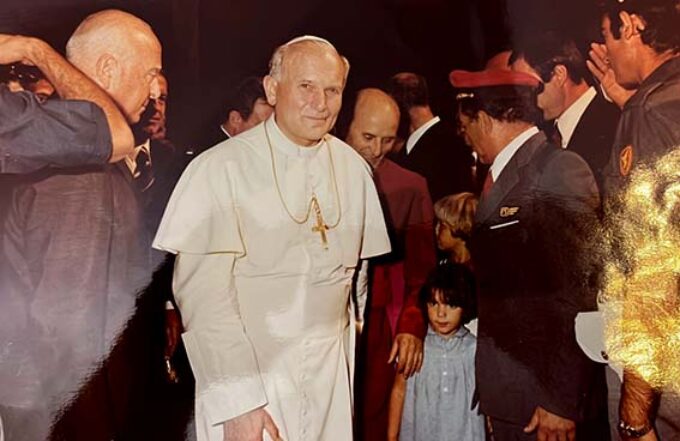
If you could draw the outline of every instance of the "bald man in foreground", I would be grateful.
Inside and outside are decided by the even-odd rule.
[[[359,440],[383,440],[387,438],[387,422],[389,398],[395,372],[393,362],[397,362],[396,373],[409,377],[421,368],[423,357],[423,340],[426,330],[426,324],[417,304],[418,292],[435,263],[435,252],[432,227],[433,209],[426,181],[422,176],[401,167],[384,156],[394,147],[399,121],[399,107],[391,97],[379,89],[367,88],[359,92],[346,140],[372,167],[376,185],[386,219],[392,247],[392,253],[370,260],[369,297],[357,375],[357,434]]]
[[[25,176],[25,182],[14,189],[13,202],[5,223],[3,248],[9,267],[8,288],[3,292],[2,323],[12,322],[10,340],[10,353],[0,366],[0,378],[3,386],[0,390],[0,407],[9,440],[48,440],[47,432],[56,414],[66,406],[73,395],[107,354],[120,331],[133,312],[136,293],[146,281],[147,250],[141,236],[140,213],[132,186],[130,171],[122,161],[117,163],[41,171],[37,174]],[[93,81],[112,98],[130,124],[138,121],[152,94],[158,91],[156,77],[161,68],[161,45],[148,24],[130,14],[114,10],[106,10],[90,15],[80,24],[67,43],[67,57],[70,63]],[[86,418],[82,416],[60,439],[111,439],[118,436],[107,425],[119,417],[108,406],[122,390],[108,385],[112,375],[106,374],[107,384],[95,401],[97,405]],[[118,404],[117,411],[127,411],[126,403]]]

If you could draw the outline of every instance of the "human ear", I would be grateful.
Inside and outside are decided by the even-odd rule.
[[[493,128],[493,122],[491,116],[486,113],[486,112],[482,110],[477,113],[477,121],[482,132],[487,134],[491,132]]]
[[[240,113],[236,110],[231,110],[228,115],[228,122],[232,127],[239,128],[242,126],[244,121]]]
[[[557,85],[562,86],[566,81],[568,77],[568,73],[567,69],[564,65],[560,64],[559,64],[554,67],[553,72],[553,78],[557,81]]]
[[[268,103],[272,106],[276,106],[277,98],[278,81],[273,76],[268,75],[263,78],[263,85]]]
[[[120,67],[116,58],[110,54],[106,53],[98,57],[95,67],[95,77],[98,83],[103,89],[108,91],[115,87],[113,86],[118,80],[120,76]]]

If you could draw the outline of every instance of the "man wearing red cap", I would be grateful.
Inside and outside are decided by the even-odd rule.
[[[536,104],[538,79],[520,72],[486,70],[481,72],[453,71],[449,79],[457,89],[458,113],[461,134],[490,168],[477,211],[470,246],[479,286],[479,330],[476,363],[477,386],[481,411],[489,417],[489,428],[495,440],[609,440],[606,418],[606,387],[603,370],[585,356],[577,345],[574,334],[574,320],[577,312],[595,308],[595,290],[589,285],[594,267],[581,256],[590,255],[585,247],[590,243],[588,229],[595,221],[600,197],[590,168],[578,155],[552,145],[534,124],[541,117]]]

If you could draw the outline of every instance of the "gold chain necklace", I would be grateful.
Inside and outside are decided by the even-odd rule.
[[[342,213],[333,158],[330,146],[324,138],[328,151],[330,166],[330,170],[332,178],[336,205],[338,208],[337,218],[333,224],[329,225],[325,223],[317,197],[315,193],[313,193],[303,219],[296,218],[291,212],[286,203],[279,185],[275,162],[275,158],[271,141],[268,133],[266,121],[264,127],[265,134],[270,153],[273,175],[276,189],[280,200],[288,216],[297,224],[304,224],[308,221],[312,211],[314,211],[316,218],[316,224],[312,229],[313,232],[319,232],[323,247],[327,249],[327,242],[326,231],[337,227],[342,217]]]

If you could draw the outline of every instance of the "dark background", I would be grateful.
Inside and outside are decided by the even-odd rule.
[[[454,68],[479,69],[488,57],[508,47],[514,39],[524,35],[536,35],[540,29],[555,28],[568,31],[584,45],[597,35],[598,21],[594,0],[347,0],[342,2],[321,0],[1,0],[0,5],[0,31],[36,35],[46,40],[62,53],[68,37],[82,19],[91,12],[108,8],[122,9],[139,16],[151,24],[162,42],[164,68],[170,83],[169,136],[176,144],[200,149],[202,134],[219,123],[227,94],[244,76],[266,74],[268,60],[275,47],[297,35],[313,34],[328,38],[351,61],[348,90],[378,84],[396,72],[410,70],[424,74],[429,79],[434,110],[446,118],[452,111],[447,75]]]

